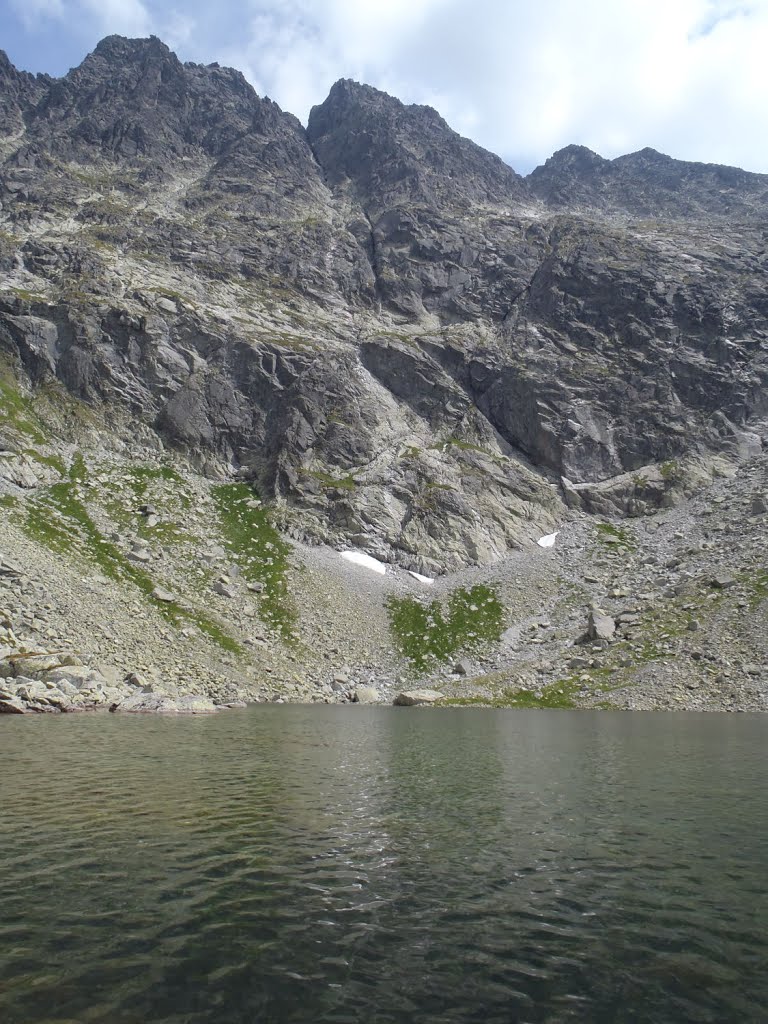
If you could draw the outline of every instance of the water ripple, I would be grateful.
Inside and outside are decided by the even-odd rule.
[[[5,1024],[227,1024],[322,1022],[530,1024],[766,1021],[768,814],[764,718],[457,711],[413,714],[395,709],[258,707],[242,713],[188,721],[82,717],[0,720],[0,1020]]]

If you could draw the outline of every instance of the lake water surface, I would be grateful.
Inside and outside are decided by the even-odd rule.
[[[212,717],[33,716],[0,718],[0,1020],[5,1024],[175,1024],[532,1022],[739,1022],[768,1020],[768,716],[260,706]]]

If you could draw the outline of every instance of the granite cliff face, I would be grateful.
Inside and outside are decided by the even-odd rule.
[[[768,176],[676,161],[648,149],[610,162],[578,146],[562,150],[524,180],[491,153],[456,135],[431,107],[407,106],[379,91],[343,79],[311,114],[306,129],[230,69],[181,63],[160,41],[110,37],[62,80],[18,72],[0,54],[0,355],[36,389],[55,386],[109,416],[106,446],[158,439],[209,476],[252,480],[275,505],[284,528],[299,539],[350,543],[389,561],[430,574],[494,560],[554,529],[570,508],[638,516],[670,504],[758,453],[768,432]],[[5,428],[2,446],[19,455],[26,442]]]

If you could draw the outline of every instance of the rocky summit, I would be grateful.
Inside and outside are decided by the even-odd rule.
[[[768,175],[673,159],[649,149],[610,161],[578,145],[561,150],[526,177],[451,129],[431,107],[409,106],[367,85],[341,79],[303,125],[229,69],[181,62],[160,40],[110,36],[62,79],[17,71],[0,51],[0,541],[0,709],[135,704],[201,709],[255,698],[378,701],[425,690],[455,701],[527,705],[768,709],[765,442],[768,432]],[[339,558],[342,548],[366,554],[383,572]]]

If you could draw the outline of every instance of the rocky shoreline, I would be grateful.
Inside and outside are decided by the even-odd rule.
[[[168,694],[134,672],[121,679],[115,671],[87,665],[73,652],[31,650],[19,643],[12,630],[3,628],[0,635],[0,715],[100,712],[137,714],[213,714],[225,710],[247,708],[248,702],[241,700],[220,701],[201,694]],[[391,702],[397,706],[426,706],[436,704],[444,698],[441,692],[422,688],[402,691]],[[369,705],[382,703],[380,692],[371,686],[359,686],[344,692],[342,701]]]

